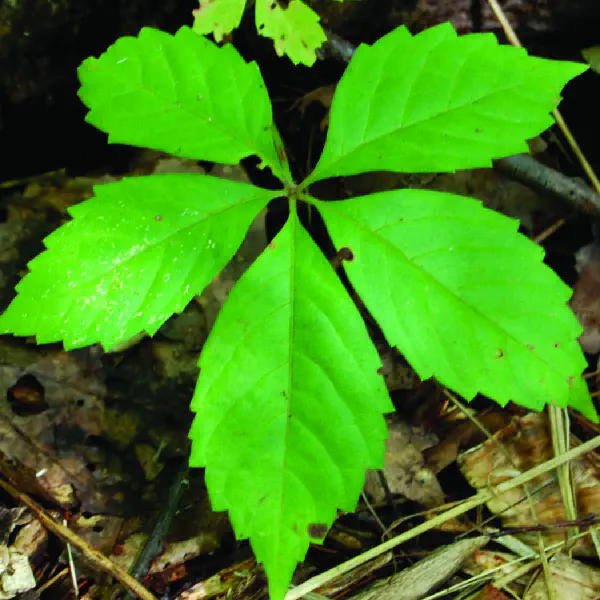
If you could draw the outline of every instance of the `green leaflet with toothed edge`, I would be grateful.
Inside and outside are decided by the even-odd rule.
[[[152,28],[143,28],[138,37],[122,37],[98,58],[89,57],[79,66],[78,74],[82,85],[78,96],[90,110],[85,120],[109,134],[109,142],[127,144],[160,150],[186,158],[233,164],[248,156],[258,155],[283,182],[291,179],[287,165],[282,163],[276,148],[282,145],[273,120],[271,104],[259,70],[255,63],[246,63],[231,45],[220,47],[183,26],[174,36]]]
[[[109,349],[142,332],[153,334],[173,313],[181,311],[222,270],[242,242],[253,219],[277,193],[249,185],[196,174],[164,174],[130,179],[95,187],[95,197],[68,209],[73,218],[43,241],[48,249],[29,263],[30,271],[17,286],[17,296],[0,318],[0,332],[36,336],[38,343],[62,341],[67,349],[98,343]]]
[[[394,30],[371,46],[360,45],[337,87],[331,108],[327,138],[322,155],[307,181],[312,182],[334,176],[349,175],[370,171],[431,172],[452,172],[457,170],[491,166],[491,159],[528,151],[526,140],[539,134],[553,123],[549,113],[558,104],[561,89],[567,81],[586,70],[586,64],[553,61],[528,56],[525,50],[499,44],[493,34],[474,34],[458,37],[450,23],[445,23],[412,36],[404,26]]]
[[[277,237],[237,283],[226,302],[203,349],[199,364],[201,373],[191,407],[196,414],[190,435],[192,441],[191,466],[206,466],[206,480],[214,510],[228,510],[237,538],[249,537],[258,561],[264,562],[272,598],[282,598],[296,566],[304,557],[312,538],[308,530],[312,524],[331,526],[338,509],[353,511],[364,482],[366,468],[382,468],[386,427],[382,414],[394,410],[378,369],[382,365],[359,313],[333,269],[293,214]]]
[[[481,206],[478,201],[441,192],[408,189],[379,193],[338,202],[316,202],[337,248],[349,247],[355,259],[343,264],[352,285],[382,329],[390,344],[396,346],[422,379],[433,377],[469,400],[481,392],[503,405],[512,400],[523,406],[539,410],[548,402],[564,407],[571,405],[593,420],[597,418],[587,387],[578,384],[586,362],[577,341],[582,328],[566,303],[572,292],[543,261],[543,249],[517,232],[518,222]]]

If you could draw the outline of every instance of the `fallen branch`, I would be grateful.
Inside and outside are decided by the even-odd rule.
[[[560,172],[544,165],[528,154],[522,154],[499,159],[494,162],[494,167],[510,177],[540,192],[548,192],[555,196],[568,202],[584,212],[595,214],[600,212],[600,196],[591,188],[584,183],[566,176]]]

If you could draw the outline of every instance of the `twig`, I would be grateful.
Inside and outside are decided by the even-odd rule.
[[[389,532],[379,517],[374,507],[373,507],[364,491],[362,491],[361,494],[362,500],[364,501],[368,511],[370,512],[376,523],[382,532],[381,539],[390,539]]]
[[[549,236],[553,234],[561,227],[566,224],[566,220],[561,218],[547,228],[543,231],[531,239],[536,244],[542,244]]]
[[[65,578],[69,574],[69,570],[70,569],[66,568],[54,575],[51,579],[47,581],[42,585],[36,588],[35,592],[38,598],[41,597],[42,593],[45,591],[61,579]]]
[[[187,460],[182,460],[172,481],[166,498],[153,530],[130,572],[130,574],[138,580],[142,579],[146,574],[154,557],[161,550],[164,540],[170,529],[171,524],[183,492],[189,471]],[[132,598],[132,593],[126,594],[126,600]]]
[[[326,584],[341,573],[346,572],[409,540],[414,538],[489,501],[498,495],[529,482],[543,474],[600,446],[600,435],[567,452],[529,470],[508,481],[503,482],[494,488],[479,492],[459,505],[383,543],[336,567],[314,577],[289,591],[284,600],[297,600],[306,594]]]
[[[72,545],[68,542],[66,542],[67,555],[68,561],[68,566],[72,584],[73,588],[73,593],[76,600],[79,598],[79,591],[77,581],[77,577],[76,570],[73,558]],[[68,529],[68,522],[66,518],[63,521],[63,526]]]
[[[555,196],[568,202],[584,212],[595,214],[600,212],[600,195],[585,184],[567,176],[553,169],[542,164],[530,155],[522,154],[499,159],[494,161],[494,167],[518,181],[541,192],[549,192]]]
[[[0,479],[0,487],[16,500],[30,509],[35,516],[45,528],[76,548],[91,565],[109,574],[118,580],[129,590],[142,600],[157,600],[155,596],[124,570],[101,553],[74,532],[53,519],[43,508],[28,495],[18,490],[6,481]]]

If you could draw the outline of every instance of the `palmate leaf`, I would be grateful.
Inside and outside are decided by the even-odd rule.
[[[328,134],[321,158],[306,184],[329,177],[381,170],[408,172],[435,172],[491,166],[491,159],[527,151],[526,139],[536,136],[553,123],[549,113],[559,102],[561,89],[568,80],[583,72],[587,65],[529,57],[523,49],[498,45],[494,34],[474,34],[458,37],[451,24],[445,23],[412,36],[404,26],[394,30],[371,46],[360,45],[336,89],[331,109]]]
[[[280,56],[286,54],[295,65],[299,63],[311,66],[316,60],[316,50],[326,41],[326,36],[320,24],[320,16],[301,0],[292,0],[285,6],[274,0],[256,0],[256,11],[255,15],[257,29],[261,35],[273,39],[276,52]]]
[[[566,303],[572,292],[542,261],[544,250],[517,232],[518,222],[484,208],[475,200],[445,193],[422,190],[398,190],[337,202],[316,202],[336,247],[349,247],[354,257],[353,262],[343,262],[350,281],[392,345],[396,345],[422,379],[434,377],[469,400],[480,391],[503,405],[512,400],[523,406],[539,410],[548,402],[563,407],[569,404],[596,422],[597,417],[586,386],[580,379],[586,363],[577,339],[582,329]]]
[[[277,131],[273,121],[271,104],[259,70],[255,63],[246,63],[231,45],[220,47],[184,26],[174,36],[151,28],[143,28],[138,37],[122,37],[97,59],[92,57],[84,61],[78,71],[82,86],[78,94],[90,111],[85,120],[109,134],[109,142],[134,145],[163,151],[186,158],[236,164],[243,158],[257,154],[283,182],[291,179]]]
[[[201,371],[192,405],[196,414],[190,434],[192,441],[191,466],[206,466],[206,480],[214,510],[228,510],[238,540],[249,537],[257,559],[265,565],[272,600],[282,600],[297,562],[303,560],[310,541],[318,543],[336,516],[336,508],[352,512],[363,485],[366,468],[382,468],[386,427],[382,414],[393,410],[381,376],[376,372],[381,363],[360,315],[331,266],[293,213],[287,224],[237,284],[224,305],[199,359]]]
[[[18,294],[0,319],[0,332],[24,336],[35,335],[39,344],[63,340],[67,349],[98,343],[110,348],[144,331],[152,335],[174,312],[178,312],[220,272],[240,245],[253,219],[277,193],[249,185],[196,174],[166,174],[126,179],[120,182],[95,187],[95,197],[69,209],[73,219],[45,238],[46,250],[29,263],[30,273],[17,285]]]

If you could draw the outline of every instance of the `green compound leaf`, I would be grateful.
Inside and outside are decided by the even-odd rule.
[[[190,434],[192,441],[191,466],[206,466],[206,480],[214,510],[228,510],[238,540],[249,537],[258,561],[265,565],[272,600],[282,600],[297,563],[303,559],[310,542],[321,542],[322,532],[333,523],[337,509],[354,511],[367,469],[383,467],[386,426],[382,414],[394,410],[378,370],[380,362],[361,317],[331,266],[293,214],[281,232],[238,282],[223,307],[200,357],[201,372],[191,407],[196,414]]]
[[[16,287],[18,294],[0,319],[0,332],[24,336],[35,335],[39,344],[63,340],[66,350],[99,342],[108,349],[144,331],[152,335],[174,312],[178,312],[220,272],[240,245],[253,219],[271,199],[280,193],[198,174],[164,174],[129,179],[95,188],[95,197],[69,209],[73,219],[47,237],[44,242],[48,249],[29,263],[30,272]]]
[[[90,111],[85,120],[109,134],[109,142],[127,144],[159,150],[178,156],[236,165],[243,158],[256,154],[284,181],[290,180],[289,170],[279,157],[276,148],[279,138],[273,121],[271,104],[259,70],[255,63],[246,63],[231,45],[220,47],[184,26],[174,36],[151,28],[143,28],[138,37],[122,37],[97,59],[92,57],[83,62],[78,72],[82,86],[78,94]]]
[[[569,404],[597,423],[597,416],[581,374],[587,364],[577,341],[581,327],[566,303],[572,292],[542,261],[544,250],[517,232],[518,222],[482,207],[478,201],[445,193],[422,190],[399,190],[337,202],[316,202],[337,248],[349,247],[355,260],[344,263],[350,281],[392,345],[396,345],[422,379],[434,377],[469,400],[480,392],[504,405],[510,400],[538,411],[548,402],[564,408]]]
[[[472,34],[459,37],[448,22],[413,36],[403,27],[396,29],[371,46],[361,44],[336,89],[331,109],[328,135],[322,156],[307,183],[334,176],[349,175],[367,171],[435,172],[491,166],[491,159],[528,151],[525,141],[537,135],[553,123],[549,113],[559,102],[561,89],[567,81],[586,70],[586,65],[529,57],[523,49],[499,45],[493,34]]]
[[[313,65],[316,59],[315,51],[325,42],[326,36],[319,22],[321,17],[301,0],[291,0],[285,8],[275,0],[256,0],[256,27],[260,34],[274,40],[275,50],[279,56],[286,54],[294,64],[302,63],[308,66]]]
[[[244,11],[246,0],[199,0],[200,8],[193,10],[194,22],[192,27],[195,32],[204,35],[212,33],[216,41],[219,42],[223,39],[224,35],[231,33],[240,24]]]

